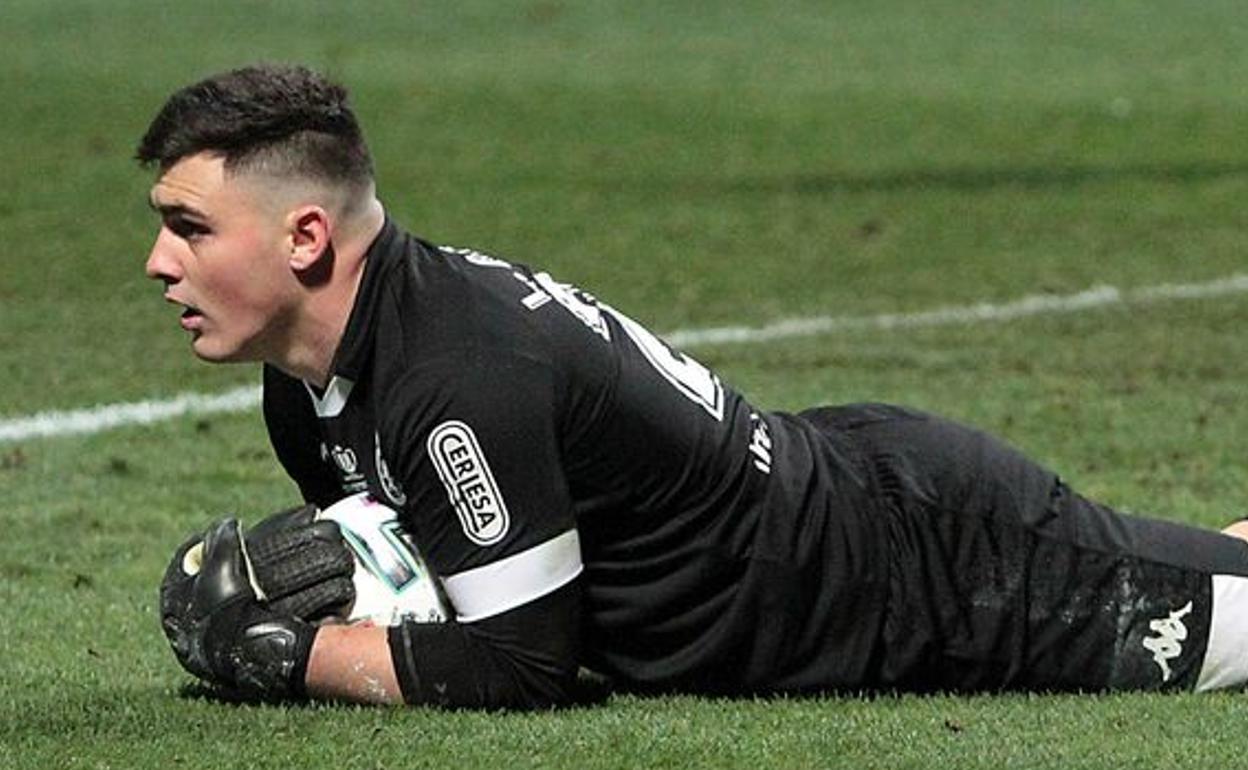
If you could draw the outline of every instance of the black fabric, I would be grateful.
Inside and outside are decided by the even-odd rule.
[[[349,395],[313,410],[312,390],[274,370],[266,372],[265,416],[278,454],[305,494],[322,497],[366,491],[401,510],[400,520],[436,573],[446,579],[518,556],[574,529],[579,536],[581,601],[574,613],[561,603],[543,605],[517,633],[506,659],[484,654],[477,663],[506,683],[529,650],[539,659],[546,648],[544,634],[579,639],[580,659],[561,661],[553,670],[574,670],[578,662],[636,687],[724,692],[794,691],[853,685],[863,680],[875,655],[887,582],[883,526],[867,496],[867,475],[858,458],[839,441],[788,415],[758,410],[693,359],[667,346],[626,316],[546,274],[471,251],[433,247],[388,223],[369,252],[367,269],[325,395]],[[458,489],[441,477],[429,449],[430,436],[451,423],[470,431],[497,487],[500,506],[487,505],[493,523],[508,518],[495,540],[473,532]],[[460,645],[462,629],[433,626],[417,632],[427,647]],[[494,618],[463,624],[482,628]]]
[[[577,685],[578,634],[562,619],[579,615],[580,585],[576,581],[531,603],[495,617],[472,624],[425,624],[409,621],[388,629],[388,641],[404,700],[410,704],[428,704],[446,707],[506,708],[528,709],[569,703],[576,699]]]
[[[575,604],[561,590],[518,597],[508,610],[461,623],[402,626],[389,634],[406,693],[415,700],[457,705],[537,704],[565,693],[565,678],[581,664],[639,689],[721,693],[802,692],[865,688],[1144,687],[1171,665],[1165,686],[1187,685],[1196,669],[1208,619],[1208,571],[1236,566],[1243,557],[1224,542],[1177,527],[1131,521],[1070,493],[1054,476],[982,434],[914,412],[877,405],[790,414],[759,410],[690,357],[669,347],[622,313],[544,273],[468,250],[433,246],[387,222],[374,246],[325,392],[266,369],[264,413],[278,455],[309,501],[365,491],[400,510],[400,521],[455,600],[454,578],[497,574],[486,567],[543,553],[540,546],[575,530],[582,559]],[[456,479],[432,444],[448,428],[462,436],[472,480]],[[1157,623],[1184,624],[1183,654],[1154,656],[1145,644]],[[459,581],[481,594],[510,596],[510,585]],[[1171,619],[1178,599],[1194,603],[1189,615]]]
[[[276,455],[289,477],[297,484],[302,499],[322,510],[345,496],[322,452],[323,446],[317,426],[317,420],[305,384],[266,364],[263,369],[263,417]]]
[[[1203,656],[1210,619],[1210,574],[1248,575],[1248,545],[1238,539],[1155,520],[1121,514],[1072,492],[1058,477],[985,433],[915,411],[876,404],[809,411],[804,416],[826,431],[850,437],[868,457],[881,498],[888,502],[891,579],[878,685],[909,690],[997,690],[1188,689],[1194,685]],[[1155,655],[1163,626],[1174,616],[1183,626],[1171,657]]]

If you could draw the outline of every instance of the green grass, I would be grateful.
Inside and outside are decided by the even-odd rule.
[[[223,2],[192,7],[138,0],[112,2],[11,0],[0,6],[0,233],[0,418],[254,382],[254,368],[200,365],[141,266],[156,223],[144,204],[150,177],[128,161],[135,141],[167,92],[211,71],[259,59],[307,61],[348,81],[377,156],[382,196],[397,219],[435,240],[489,249],[576,282],[658,330],[769,321],[797,315],[905,312],[1088,288],[1205,281],[1243,271],[1243,202],[1248,196],[1248,26],[1239,3],[1065,2],[614,2],[437,3]],[[829,698],[767,701],[613,696],[597,707],[511,716],[407,709],[239,707],[191,696],[154,620],[155,589],[168,554],[184,535],[227,510],[252,517],[286,504],[295,492],[276,467],[255,413],[183,420],[83,437],[0,444],[0,601],[0,767],[478,767],[1246,767],[1245,696],[1025,696]],[[1121,507],[1214,527],[1248,510],[1246,301],[1233,295],[975,326],[852,332],[764,344],[708,347],[695,352],[763,406],[793,409],[824,402],[889,399],[937,411],[990,428],[1062,472],[1080,489]]]

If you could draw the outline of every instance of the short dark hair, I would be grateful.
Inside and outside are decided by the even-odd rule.
[[[263,64],[250,66],[214,75],[172,94],[154,119],[137,147],[135,158],[145,166],[158,165],[163,172],[184,158],[204,151],[222,155],[228,172],[257,170],[354,186],[370,185],[373,179],[372,161],[361,130],[348,101],[347,89],[304,67]]]

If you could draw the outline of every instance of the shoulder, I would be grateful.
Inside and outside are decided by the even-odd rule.
[[[402,362],[403,368],[452,351],[481,347],[504,347],[522,350],[530,356],[540,356],[544,350],[539,320],[523,301],[532,289],[523,281],[524,270],[507,262],[469,249],[437,246],[414,237],[406,258],[390,263],[375,301],[378,322],[376,344],[384,362]]]
[[[528,414],[537,412],[548,415],[558,399],[559,378],[549,357],[529,355],[503,346],[466,344],[448,348],[392,372],[391,376],[377,380],[375,392],[379,426],[384,434],[393,431],[408,436],[419,424],[428,427],[448,419],[468,419],[481,424],[515,424]]]
[[[435,246],[415,238],[413,247],[402,269],[387,274],[384,291],[379,293],[373,349],[373,387],[380,406],[387,410],[440,394],[439,399],[462,403],[498,404],[513,401],[513,395],[539,382],[547,385],[567,379],[567,372],[604,351],[584,349],[593,345],[571,321],[530,300],[535,291],[529,269],[470,249]]]

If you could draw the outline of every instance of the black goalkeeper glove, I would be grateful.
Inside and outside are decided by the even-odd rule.
[[[274,611],[309,621],[316,621],[337,614],[356,598],[353,583],[354,557],[344,541],[337,521],[315,519],[318,509],[310,504],[285,510],[269,516],[247,531],[244,537],[246,550],[264,599]]]
[[[307,663],[317,628],[293,616],[280,614],[260,600],[255,590],[255,577],[237,520],[226,519],[210,527],[203,539],[194,538],[179,548],[167,570],[160,591],[162,626],[181,665],[193,674],[212,683],[254,698],[277,699],[303,696]]]

